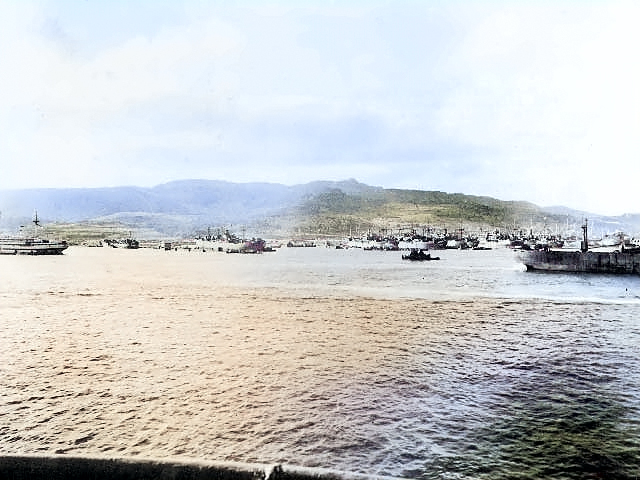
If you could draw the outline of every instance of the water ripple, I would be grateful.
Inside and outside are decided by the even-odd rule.
[[[0,374],[3,380],[0,386],[0,453],[122,454],[158,457],[173,456],[327,467],[358,472],[431,478],[635,478],[640,464],[640,304],[509,298],[440,299],[350,296],[341,291],[297,292],[292,286],[254,285],[251,277],[241,286],[230,286],[222,279],[246,259],[226,256],[171,257],[159,252],[111,253],[69,251],[67,267],[43,263],[37,275],[23,270],[2,270],[11,281],[0,285]],[[329,265],[348,276],[350,271],[339,265]],[[280,275],[295,275],[281,266]]]

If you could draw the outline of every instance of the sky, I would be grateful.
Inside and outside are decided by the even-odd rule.
[[[0,189],[55,187],[151,186],[182,178],[291,184],[354,178],[369,185],[489,196],[505,200],[526,200],[541,206],[561,205],[594,213],[612,215],[640,212],[640,27],[640,3],[621,1],[354,1],[54,0],[50,1],[0,0]]]

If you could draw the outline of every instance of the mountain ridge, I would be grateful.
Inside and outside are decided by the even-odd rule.
[[[0,229],[15,228],[29,221],[35,209],[44,223],[71,224],[111,224],[161,235],[189,235],[212,226],[243,226],[267,233],[277,232],[283,235],[302,231],[315,234],[338,234],[356,230],[419,225],[448,225],[452,227],[465,223],[465,228],[528,228],[580,222],[587,215],[593,228],[640,231],[640,214],[627,214],[616,217],[608,217],[579,211],[560,206],[540,207],[530,202],[501,200],[490,197],[437,191],[393,189],[367,185],[354,179],[338,181],[318,181],[289,186],[276,183],[237,183],[220,180],[191,179],[173,181],[150,187],[127,186],[90,188],[53,188],[0,190]]]

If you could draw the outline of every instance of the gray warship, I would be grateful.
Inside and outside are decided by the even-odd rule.
[[[58,255],[68,248],[67,242],[62,240],[52,240],[44,238],[40,238],[37,233],[37,228],[41,226],[36,211],[34,221],[34,230],[32,235],[25,235],[0,237],[0,255]]]

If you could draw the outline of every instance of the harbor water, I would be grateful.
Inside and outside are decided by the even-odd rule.
[[[412,262],[401,259],[401,253],[320,248],[282,248],[272,253],[245,255],[214,252],[70,247],[64,255],[47,257],[3,256],[0,261],[0,454],[46,454],[172,458],[288,464],[370,474],[430,479],[525,478],[638,478],[640,474],[640,276],[528,273],[510,250],[432,252],[440,261]]]

